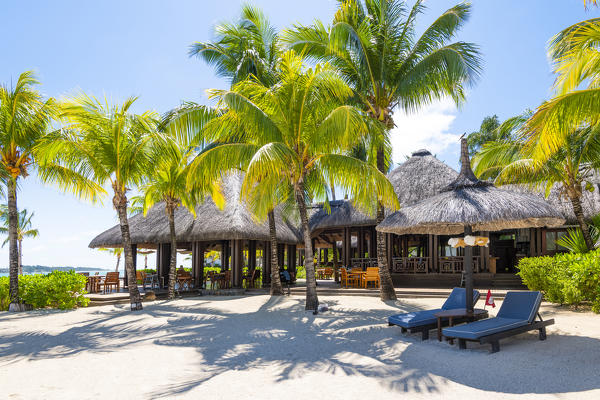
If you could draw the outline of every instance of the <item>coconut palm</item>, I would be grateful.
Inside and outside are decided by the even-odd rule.
[[[551,157],[541,159],[534,157],[531,147],[527,146],[527,139],[518,134],[528,119],[528,115],[523,115],[508,120],[497,129],[514,132],[508,139],[489,142],[483,146],[479,153],[475,156],[473,162],[475,172],[481,179],[494,178],[497,184],[525,184],[533,188],[544,189],[547,195],[555,183],[560,183],[561,195],[570,201],[588,250],[594,248],[595,244],[583,212],[582,203],[583,190],[593,190],[593,185],[588,181],[596,169],[600,168],[600,126],[577,129],[565,138],[565,144],[555,151]]]
[[[277,31],[260,9],[250,5],[242,5],[240,19],[235,23],[223,23],[215,26],[215,34],[216,38],[214,42],[195,42],[190,48],[189,54],[197,57],[214,66],[218,75],[229,79],[232,85],[251,77],[266,86],[272,86],[277,80],[276,67],[281,55],[281,51]],[[269,232],[271,247],[271,295],[284,295],[283,288],[280,279],[277,246],[277,238],[274,212],[272,209],[268,215]],[[206,119],[207,113],[202,109],[198,110],[200,115],[192,115],[198,108],[190,104],[182,113],[184,124],[179,124],[187,127],[186,122]],[[196,124],[191,124],[192,128],[197,128]]]
[[[397,199],[391,185],[384,175],[371,165],[344,154],[368,135],[368,118],[357,108],[347,104],[352,92],[351,88],[338,76],[333,66],[327,64],[306,70],[300,57],[290,50],[282,55],[278,73],[280,81],[271,88],[253,80],[246,80],[235,85],[229,90],[212,91],[211,96],[227,109],[226,114],[208,123],[204,131],[207,140],[224,143],[202,153],[192,164],[194,174],[208,173],[220,167],[226,169],[239,168],[247,170],[242,187],[242,194],[258,218],[264,218],[272,208],[273,198],[282,199],[283,204],[292,198],[299,212],[304,243],[307,283],[306,310],[316,310],[318,305],[311,235],[308,223],[307,206],[311,200],[324,198],[332,181],[353,196],[354,204],[363,211],[373,213],[373,204],[379,201],[391,208],[397,207]]]
[[[425,9],[422,0],[418,0],[410,10],[404,0],[342,0],[331,24],[327,27],[319,20],[311,26],[297,25],[291,30],[284,32],[282,39],[292,48],[318,61],[329,61],[350,85],[354,92],[354,99],[365,112],[383,125],[385,137],[394,126],[393,115],[394,110],[414,111],[434,100],[449,96],[458,104],[465,99],[465,89],[478,76],[480,61],[477,47],[471,43],[459,42],[449,43],[469,17],[470,4],[462,3],[448,10],[433,22],[420,37],[416,37],[416,19]],[[385,235],[377,231],[377,249],[379,269],[381,280],[381,299],[386,300],[396,298],[385,255]],[[385,156],[385,138],[377,138],[371,142],[375,146],[376,164],[380,172],[386,172],[391,162]],[[384,208],[379,204],[377,212],[377,224],[384,219]]]
[[[35,144],[47,133],[52,117],[56,110],[56,104],[53,99],[43,100],[41,95],[35,88],[39,83],[31,71],[22,72],[13,88],[2,84],[0,91],[0,178],[6,184],[7,190],[9,257],[9,266],[10,280],[9,287],[11,304],[9,310],[18,310],[19,297],[18,292],[19,258],[18,234],[19,226],[19,214],[17,204],[17,188],[20,181],[28,176],[32,169],[36,168],[36,158],[34,154]]]
[[[156,132],[158,120],[156,112],[146,112],[139,115],[133,114],[130,110],[136,99],[135,97],[128,98],[122,105],[110,105],[108,100],[102,101],[84,94],[80,94],[64,101],[62,116],[67,124],[67,128],[46,137],[40,148],[44,163],[52,161],[63,168],[60,172],[43,172],[42,178],[51,173],[76,173],[86,177],[100,186],[109,184],[113,192],[112,203],[118,215],[122,236],[131,306],[131,310],[141,310],[142,306],[133,265],[133,257],[128,219],[128,201],[127,194],[133,186],[141,186],[149,170],[154,170],[155,162],[151,157],[154,144],[158,136]],[[80,195],[82,191],[77,187],[71,188],[61,184],[62,188]],[[96,201],[102,192],[90,199]]]
[[[556,77],[554,86],[555,96],[537,108],[536,112],[528,121],[524,130],[528,140],[528,145],[533,148],[534,155],[538,158],[547,158],[564,145],[572,132],[582,126],[594,126],[600,122],[600,49],[598,44],[600,39],[600,18],[594,18],[574,24],[563,30],[552,38],[549,47],[549,55],[553,62],[553,67]]]
[[[115,256],[117,260],[115,268],[115,272],[119,271],[120,262],[123,254],[123,248],[98,248],[99,251],[107,252]]]
[[[18,213],[17,235],[18,247],[18,274],[23,275],[22,266],[22,243],[25,238],[36,238],[39,234],[39,230],[32,228],[32,224],[31,220],[34,215],[34,213],[29,214],[28,210],[24,209]],[[8,234],[10,225],[8,209],[8,205],[2,205],[0,208],[0,223],[4,226],[0,226],[0,233],[4,234]],[[9,238],[7,237],[1,246],[3,247],[10,242]]]
[[[168,217],[171,247],[169,273],[168,298],[172,300],[175,296],[175,287],[177,247],[175,224],[175,211],[180,206],[186,207],[195,217],[195,207],[201,199],[204,193],[211,189],[212,198],[217,204],[222,204],[222,196],[212,185],[208,185],[205,191],[197,179],[191,190],[186,186],[188,178],[188,164],[191,158],[193,146],[185,146],[168,137],[166,141],[156,147],[157,153],[152,171],[144,185],[140,188],[143,198],[143,212],[145,216],[149,209],[158,202],[164,202],[165,210]]]

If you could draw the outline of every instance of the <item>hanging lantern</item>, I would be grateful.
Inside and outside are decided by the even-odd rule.
[[[454,248],[460,247],[463,248],[467,246],[474,247],[472,246],[488,247],[489,241],[488,237],[468,235],[463,238],[453,238],[449,239],[448,244]]]

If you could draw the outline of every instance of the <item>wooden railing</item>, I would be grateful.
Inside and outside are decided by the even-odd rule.
[[[395,273],[428,273],[430,268],[431,262],[431,257],[395,257],[392,260],[392,265],[391,270]]]
[[[350,263],[352,268],[364,268],[362,269],[369,267],[378,267],[378,262],[377,258],[353,258]]]
[[[447,257],[439,257],[439,273],[461,273],[463,270],[463,264],[464,258],[461,256],[451,256]],[[481,261],[479,256],[473,256],[473,272],[480,272]]]

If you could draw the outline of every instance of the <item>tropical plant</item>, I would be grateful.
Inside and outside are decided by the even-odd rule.
[[[509,139],[492,142],[488,142],[474,158],[473,163],[475,173],[482,179],[495,178],[496,184],[525,184],[532,188],[541,189],[548,195],[553,185],[559,183],[562,196],[569,200],[585,241],[588,250],[594,248],[594,242],[591,236],[589,227],[583,212],[582,197],[584,190],[594,190],[594,186],[589,181],[593,173],[600,165],[600,125],[593,128],[583,128],[575,130],[565,138],[565,145],[561,147],[549,158],[536,158],[531,147],[527,146],[527,139],[516,134],[511,135]],[[499,129],[515,129],[518,133],[527,122],[528,114],[507,120]]]
[[[279,37],[275,28],[259,8],[249,5],[243,5],[238,23],[223,23],[215,26],[215,42],[195,42],[190,49],[190,55],[195,56],[214,66],[218,75],[229,79],[232,84],[251,78],[268,87],[274,84],[277,80],[277,66],[281,56]],[[270,256],[272,269],[270,295],[283,295],[284,293],[280,278],[277,245],[277,237],[274,210],[271,210],[268,215],[269,232],[271,248]],[[179,126],[184,125],[187,129],[189,121],[202,121],[214,115],[208,115],[201,107],[198,115],[192,114],[199,108],[191,104],[182,111],[180,119],[185,123]],[[197,123],[191,123],[192,128],[197,128]],[[278,200],[273,198],[275,207]]]
[[[129,112],[136,98],[128,98],[122,105],[110,105],[107,99],[103,103],[96,98],[81,94],[64,101],[62,117],[67,123],[67,128],[46,137],[40,148],[44,162],[53,162],[59,165],[61,170],[43,171],[42,178],[51,173],[66,175],[74,173],[87,177],[96,187],[89,197],[93,201],[97,201],[100,195],[107,194],[102,185],[109,184],[113,192],[112,203],[118,215],[122,236],[131,306],[131,310],[141,310],[142,306],[133,265],[133,257],[127,211],[128,205],[127,194],[131,187],[142,185],[148,171],[153,170],[156,161],[151,158],[153,145],[160,138],[156,131],[158,120],[156,112],[146,112],[139,115]],[[72,191],[80,196],[86,194],[86,187],[75,185],[69,185],[60,183],[62,189]]]
[[[540,105],[527,123],[524,130],[528,141],[528,145],[533,148],[533,153],[536,158],[546,158],[551,156],[565,144],[569,136],[573,131],[582,127],[597,125],[600,120],[600,52],[599,46],[600,32],[600,18],[593,18],[575,24],[566,28],[552,38],[549,47],[549,55],[553,62],[553,69],[556,75],[554,86],[554,97]]]
[[[340,2],[331,25],[327,27],[319,20],[311,26],[297,25],[283,34],[282,38],[292,48],[316,60],[330,62],[354,91],[354,100],[370,116],[381,123],[384,127],[371,142],[378,170],[385,174],[391,162],[386,157],[385,143],[390,130],[394,127],[393,114],[394,110],[414,111],[435,100],[450,96],[457,104],[465,99],[465,88],[476,80],[480,67],[479,53],[476,46],[470,43],[460,42],[449,43],[469,17],[470,4],[462,3],[448,10],[433,22],[420,37],[416,36],[416,19],[425,9],[423,0],[417,0],[412,8],[408,8],[405,1],[395,0],[345,0]],[[387,300],[396,298],[385,255],[385,235],[377,231],[377,252],[381,284],[381,299]],[[377,224],[384,219],[384,206],[379,203],[377,211]]]
[[[278,73],[280,81],[271,88],[253,80],[242,81],[228,90],[215,90],[210,93],[226,111],[222,116],[208,123],[204,130],[205,139],[223,144],[214,147],[200,154],[191,165],[193,176],[211,173],[219,168],[228,169],[240,168],[247,171],[242,186],[242,194],[257,217],[263,219],[273,207],[273,199],[293,199],[299,211],[304,243],[307,285],[306,310],[316,310],[318,306],[311,234],[308,224],[307,202],[326,197],[329,183],[333,182],[352,195],[355,205],[366,212],[373,213],[373,204],[379,201],[392,209],[397,208],[397,199],[391,185],[384,175],[371,165],[344,154],[369,134],[368,118],[357,108],[347,104],[353,92],[330,64],[318,65],[313,69],[305,69],[301,58],[292,50],[282,55]]]
[[[195,206],[209,190],[213,200],[218,206],[222,206],[223,199],[219,191],[211,184],[204,187],[198,179],[194,179],[195,184],[191,188],[186,186],[188,178],[188,164],[195,146],[184,143],[179,143],[168,135],[162,144],[155,147],[156,156],[152,157],[155,161],[152,171],[147,177],[145,184],[139,189],[143,195],[143,212],[145,216],[149,209],[156,203],[163,202],[169,223],[171,249],[168,286],[168,299],[174,299],[175,291],[177,246],[175,224],[175,211],[180,206],[186,207],[195,217]]]
[[[565,248],[574,253],[584,253],[588,251],[588,247],[586,243],[584,235],[580,228],[569,229],[566,235],[561,236],[560,238],[556,240],[556,244]],[[589,224],[590,235],[595,248],[600,247],[600,214],[592,218]]]
[[[477,153],[482,146],[484,144],[490,141],[495,141],[505,139],[505,137],[500,136],[498,128],[500,123],[497,115],[485,117],[482,122],[478,131],[474,131],[467,136],[468,147],[469,149],[469,154],[471,157]]]
[[[45,100],[35,88],[39,83],[31,71],[27,71],[20,75],[14,87],[2,85],[0,89],[0,177],[7,187],[9,257],[10,288],[11,310],[18,310],[19,296],[19,271],[18,224],[17,188],[20,181],[28,176],[32,169],[37,167],[34,151],[37,142],[47,133],[51,121],[56,111],[56,103],[52,98]]]
[[[123,255],[123,248],[100,248],[97,250],[107,252],[115,256],[117,260],[115,268],[115,272],[118,272],[122,255]]]
[[[28,210],[24,209],[18,213],[17,230],[18,252],[18,274],[23,275],[22,266],[22,243],[25,238],[36,238],[39,234],[39,230],[32,228],[32,224],[31,220],[34,215],[34,213],[29,214]],[[8,205],[0,205],[0,222],[3,226],[0,226],[0,233],[8,235],[10,223],[8,216]],[[3,247],[11,240],[7,237],[1,246]]]

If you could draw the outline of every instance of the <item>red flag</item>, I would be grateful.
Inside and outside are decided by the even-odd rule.
[[[494,309],[495,307],[495,303],[490,290],[488,290],[485,303],[486,306],[492,306]]]

